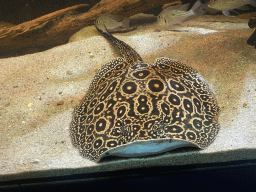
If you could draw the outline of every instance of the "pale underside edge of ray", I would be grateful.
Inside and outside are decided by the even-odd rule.
[[[131,157],[140,157],[154,155],[161,153],[162,153],[173,150],[178,148],[187,147],[192,147],[201,148],[200,146],[193,142],[186,140],[179,139],[173,138],[162,138],[160,139],[141,140],[137,140],[131,143],[124,144],[111,149],[110,149],[102,154],[101,155],[97,161],[98,161],[107,156]]]

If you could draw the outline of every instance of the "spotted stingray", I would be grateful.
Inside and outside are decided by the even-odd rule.
[[[188,146],[197,147],[202,149],[208,147],[215,139],[220,129],[218,121],[219,108],[215,97],[207,84],[201,75],[196,71],[182,63],[165,58],[157,58],[153,65],[144,62],[138,53],[127,44],[113,36],[107,30],[104,32],[95,25],[98,31],[120,51],[122,57],[119,57],[104,65],[98,70],[82,102],[75,108],[70,126],[70,133],[73,145],[79,150],[82,155],[96,162],[108,155],[128,157],[132,157],[145,156],[160,153],[174,149]]]

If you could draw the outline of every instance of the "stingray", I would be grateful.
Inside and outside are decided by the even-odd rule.
[[[137,157],[153,155],[183,147],[195,147],[203,149],[212,144],[218,134],[220,127],[218,123],[219,108],[217,103],[217,99],[202,76],[196,71],[182,63],[166,58],[161,57],[156,59],[154,64],[147,64],[136,51],[127,44],[110,34],[107,29],[103,31],[95,25],[98,31],[118,49],[122,56],[111,61],[102,66],[96,73],[91,83],[88,91],[79,105],[75,107],[70,126],[70,133],[73,145],[79,150],[80,154],[89,159],[96,162],[106,156]]]

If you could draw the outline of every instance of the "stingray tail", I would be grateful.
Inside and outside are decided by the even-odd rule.
[[[95,26],[98,31],[108,40],[119,50],[121,54],[128,63],[129,64],[133,64],[135,62],[139,61],[143,61],[139,54],[131,47],[129,45],[113,36],[107,29],[105,26],[104,24],[104,26],[106,30],[106,32],[104,32],[100,29],[99,29],[95,23],[94,24]]]

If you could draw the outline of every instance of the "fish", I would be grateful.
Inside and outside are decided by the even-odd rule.
[[[168,29],[167,30],[167,31],[182,32],[191,32],[203,34],[214,33],[218,32],[215,30],[207,29],[195,27],[174,27],[176,28]]]
[[[247,43],[247,44],[253,46],[256,50],[256,29],[255,29],[252,35],[248,38]]]
[[[253,16],[253,18],[252,16],[248,22],[248,26],[251,28],[255,28],[256,26],[256,16]]]
[[[184,21],[191,16],[202,15],[204,14],[204,10],[198,8],[202,5],[200,1],[201,0],[198,0],[189,11],[185,11],[188,9],[189,5],[189,4],[173,6],[169,7],[165,9],[158,15],[157,22],[160,26],[162,25],[166,25],[166,26],[178,24]]]
[[[95,25],[96,23],[99,27],[100,28],[104,28],[104,24],[106,26],[111,33],[120,32],[126,32],[134,30],[137,27],[130,27],[129,22],[130,24],[130,19],[128,18],[124,18],[126,19],[121,20],[119,16],[110,14],[103,14],[96,20]]]
[[[145,62],[141,56],[131,47],[126,43],[118,39],[114,36],[105,28],[106,33],[100,29],[95,25],[98,32],[118,50],[122,56],[106,63],[97,71],[86,94],[80,104],[75,107],[69,129],[73,146],[79,150],[80,154],[89,160],[96,162],[107,156],[131,157],[142,157],[151,155],[155,155],[178,148],[189,147],[194,147],[204,149],[213,143],[220,129],[218,122],[218,117],[220,109],[217,103],[217,99],[204,79],[200,74],[188,66],[179,62],[163,57],[156,58],[155,63],[151,64]],[[101,44],[101,39],[94,45]]]
[[[219,10],[221,10],[224,15],[226,16],[230,16],[230,11],[233,9],[239,8],[244,6],[245,5],[250,4],[254,6],[256,6],[256,0],[210,0],[207,7]]]
[[[252,35],[248,38],[247,43],[247,44],[253,46],[256,50],[256,29],[255,29]],[[256,16],[253,16],[248,22],[248,26],[253,29],[254,28],[256,28]]]

